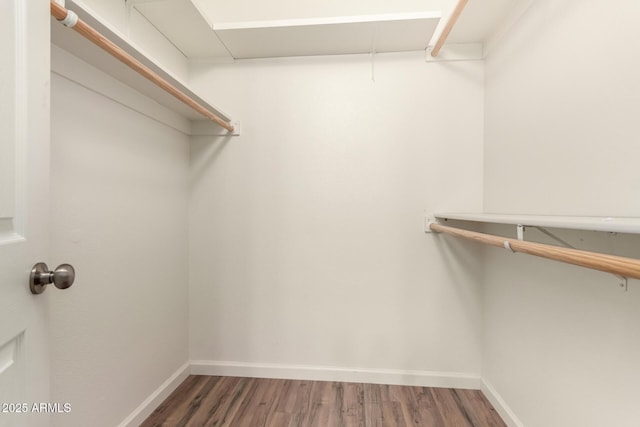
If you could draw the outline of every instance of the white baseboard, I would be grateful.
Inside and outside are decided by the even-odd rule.
[[[430,387],[437,387],[481,390],[496,410],[508,427],[525,427],[491,384],[478,375],[467,373],[381,369],[370,369],[290,365],[200,360],[195,360],[183,365],[134,410],[118,427],[137,427],[190,375],[238,376],[243,377],[288,379],[303,380],[333,381]]]
[[[195,360],[190,362],[192,375],[234,376],[264,378],[328,381],[338,381],[364,383],[385,384],[432,387],[458,388],[465,389],[480,389],[481,380],[479,375],[466,373],[405,370],[345,368],[252,363],[219,361]]]
[[[118,427],[137,427],[164,401],[188,376],[190,372],[190,367],[189,363],[185,363],[133,411],[125,420],[120,423]]]
[[[496,410],[508,427],[524,427],[524,424],[520,421],[501,396],[497,392],[491,384],[482,378],[480,388],[485,396]]]

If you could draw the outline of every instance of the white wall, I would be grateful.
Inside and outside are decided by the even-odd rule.
[[[74,0],[85,9],[118,32],[128,40],[148,57],[152,59],[183,81],[187,79],[188,73],[188,65],[187,60],[183,53],[162,34],[143,16],[134,8],[127,7],[125,1],[97,0]]]
[[[187,238],[188,138],[172,129],[100,95],[57,74],[52,74],[51,182],[52,192],[52,259],[47,261],[52,268],[63,261],[73,264],[77,271],[76,283],[68,290],[49,289],[51,304],[52,402],[70,402],[72,413],[54,416],[53,425],[68,427],[100,426],[113,427],[122,421],[188,360],[187,351]],[[94,75],[100,72],[75,59],[73,63],[75,71]],[[111,81],[111,93],[123,92],[121,83]],[[104,76],[100,81],[107,82],[111,78]],[[131,91],[131,97],[140,96]]]
[[[640,178],[636,160],[640,152],[637,112],[640,104],[640,61],[634,53],[640,50],[640,9],[635,1],[602,2],[593,0],[550,1],[537,0],[486,61],[485,208],[487,212],[629,216],[640,216]],[[614,276],[489,248],[486,252],[485,289],[485,348],[483,378],[489,382],[526,427],[606,426],[636,426],[640,417],[636,389],[640,379],[640,343],[636,327],[640,320],[640,290],[638,281],[630,281],[628,293],[621,292]],[[556,231],[577,247],[640,258],[639,237],[587,232]],[[495,231],[513,234],[513,230],[502,228]],[[530,238],[538,239],[541,235],[531,231]]]
[[[618,279],[607,274],[520,254],[510,254],[504,250],[488,248],[485,255],[485,319],[483,379],[492,385],[523,424],[528,427],[605,426],[636,427],[640,416],[637,398],[637,385],[640,381],[640,343],[636,326],[640,321],[640,294],[637,281],[630,280],[628,293],[618,288]],[[640,239],[636,236],[611,236],[593,232],[571,232],[555,230],[562,238],[582,248],[640,258]],[[544,241],[543,236],[533,230],[526,232],[532,240]],[[505,228],[488,231],[506,234],[514,232]]]
[[[294,366],[347,368],[354,371],[369,369],[376,371],[359,379],[375,380],[380,370],[454,372],[478,376],[480,365],[481,306],[477,280],[480,266],[475,250],[457,242],[446,244],[423,233],[423,215],[439,209],[480,210],[482,194],[483,63],[426,64],[423,51],[375,56],[375,82],[371,80],[372,64],[369,55],[241,61],[226,65],[195,64],[191,78],[193,87],[217,102],[242,121],[242,136],[228,141],[197,137],[192,146],[192,182],[190,206],[190,353],[192,360],[206,361],[223,373],[247,363],[272,364],[251,374],[292,375],[302,372]]]
[[[485,210],[512,213],[584,215],[640,216],[640,180],[636,160],[640,153],[640,127],[636,124],[640,97],[640,59],[634,53],[640,50],[640,31],[636,25],[640,12],[637,1],[623,0],[605,4],[595,0],[574,0],[558,2],[539,0],[534,3],[525,16],[504,39],[487,61],[486,92],[485,189]]]

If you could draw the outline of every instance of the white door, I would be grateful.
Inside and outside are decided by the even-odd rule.
[[[53,288],[40,295],[31,295],[28,282],[31,267],[38,261],[46,262],[49,254],[48,214],[49,146],[49,5],[47,0],[0,0],[0,427],[45,426],[49,424],[49,408],[45,409],[40,403],[49,403],[48,316],[48,294],[58,289]]]

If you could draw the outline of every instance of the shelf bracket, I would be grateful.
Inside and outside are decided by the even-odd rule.
[[[613,275],[619,279],[619,284],[620,288],[622,288],[624,292],[627,292],[628,290],[628,278],[620,275]]]
[[[541,232],[551,238],[565,247],[572,249],[578,249],[572,245],[554,234],[548,231],[546,228],[538,226],[533,227],[537,229]]]
[[[424,219],[424,232],[427,233],[438,233],[431,230],[430,225],[438,222],[435,216],[430,215],[432,216],[425,216]]]
[[[543,227],[535,226],[534,228],[538,229],[541,232],[554,240],[564,246],[573,249],[578,249],[573,246],[564,240],[553,234]],[[617,274],[613,274],[619,281],[619,287],[625,291],[628,291],[628,278]]]

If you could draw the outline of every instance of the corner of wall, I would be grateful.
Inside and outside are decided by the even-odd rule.
[[[498,413],[508,427],[524,427],[524,425],[518,418],[505,401],[494,388],[489,381],[485,379],[481,379],[480,389],[487,399]]]

